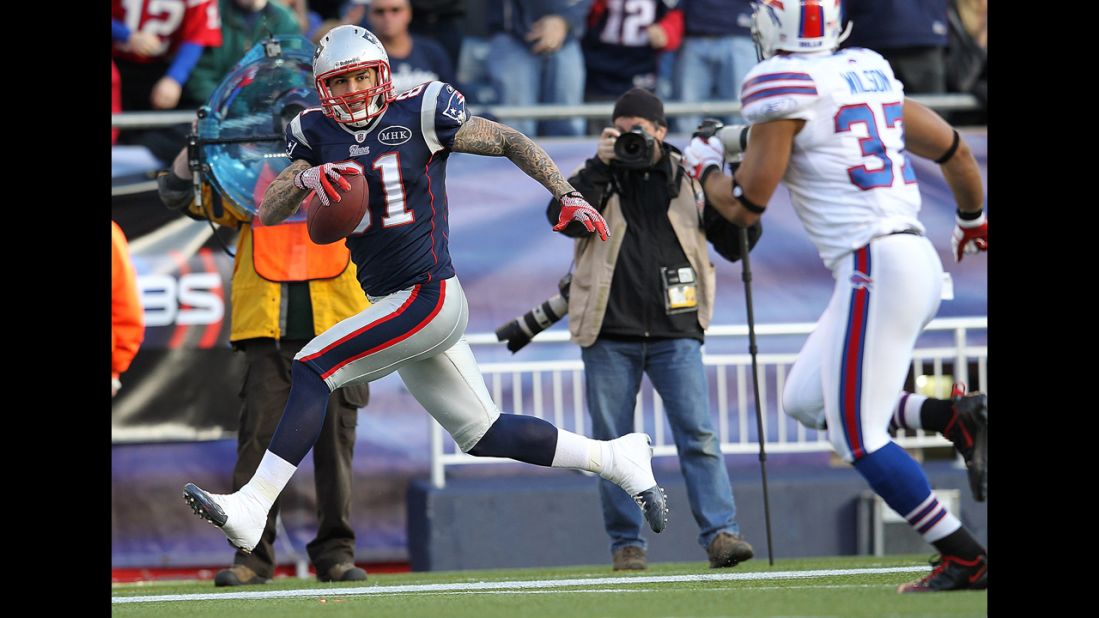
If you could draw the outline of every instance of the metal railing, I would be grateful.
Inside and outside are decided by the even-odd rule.
[[[583,362],[572,360],[484,363],[479,364],[494,401],[501,410],[543,418],[564,429],[590,436],[590,424],[584,403]],[[712,393],[711,405],[723,454],[750,454],[758,452],[754,399],[750,378],[751,358],[746,354],[702,355]],[[764,430],[767,453],[830,452],[832,448],[824,433],[808,429],[782,412],[781,396],[789,370],[798,355],[794,353],[757,354],[761,407],[765,417]],[[930,322],[924,333],[953,332],[954,346],[916,348],[911,366],[915,376],[930,375],[942,379],[944,362],[951,362],[954,368],[953,381],[969,383],[969,362],[977,362],[977,377],[970,387],[987,393],[987,346],[969,344],[971,330],[987,331],[987,317],[941,318]],[[659,395],[645,379],[635,405],[634,428],[652,436],[654,457],[677,455]],[[434,487],[444,488],[446,467],[458,465],[510,463],[509,459],[476,457],[462,453],[440,425],[432,419],[431,442],[431,477]],[[756,325],[760,348],[767,349],[766,337],[809,334],[816,325],[809,323]],[[898,434],[896,441],[904,448],[951,447],[951,443],[934,432],[916,431],[911,435]],[[713,326],[706,332],[707,340],[747,336],[747,326]],[[533,339],[531,345],[568,342],[568,332],[544,332]],[[501,345],[492,334],[471,334],[466,338],[472,346]],[[931,374],[925,373],[930,363]]]
[[[578,118],[609,118],[613,110],[613,102],[573,105],[541,105],[527,106],[471,105],[467,107],[473,115],[489,114],[502,120],[528,119],[543,120]],[[112,114],[111,127],[121,129],[155,128],[190,123],[195,117],[195,110],[174,110],[161,112],[143,111]],[[741,108],[740,102],[665,102],[665,116],[698,115],[725,115],[739,112]],[[942,94],[938,95],[914,95],[909,98],[939,111],[964,110],[976,110],[981,108],[977,98],[970,94]]]

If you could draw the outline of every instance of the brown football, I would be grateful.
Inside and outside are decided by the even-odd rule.
[[[341,194],[341,202],[332,201],[330,206],[324,206],[314,193],[303,203],[307,213],[307,228],[311,240],[318,244],[330,244],[341,240],[351,234],[359,224],[367,210],[369,202],[369,190],[366,178],[360,174],[343,176],[351,186],[346,192],[335,186]]]

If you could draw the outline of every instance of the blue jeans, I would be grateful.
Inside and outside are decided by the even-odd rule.
[[[597,439],[613,439],[632,432],[635,403],[643,372],[647,374],[663,401],[666,415],[671,427],[685,481],[691,511],[700,530],[698,541],[704,549],[718,533],[724,531],[739,534],[734,498],[719,441],[711,422],[707,380],[701,359],[701,341],[689,338],[660,340],[647,342],[626,342],[600,338],[592,345],[581,350],[584,363],[587,401],[593,424],[593,437]],[[611,552],[631,545],[645,548],[647,543],[640,536],[644,516],[630,496],[618,486],[601,478],[599,486],[606,532],[611,538]]]
[[[583,56],[579,42],[573,38],[555,52],[548,54],[532,54],[524,43],[505,33],[497,33],[491,37],[487,66],[494,86],[500,97],[499,104],[510,106],[525,106],[541,104],[580,105],[583,101],[585,73]],[[539,135],[543,136],[558,135],[580,136],[585,134],[585,122],[582,117],[573,119],[540,121],[537,134],[534,120],[509,119],[504,122],[527,136]]]
[[[674,89],[676,100],[684,102],[713,101],[739,101],[739,91],[744,78],[757,61],[755,44],[750,37],[728,35],[723,37],[685,37],[678,55]],[[680,116],[677,120],[677,132],[692,133],[701,121],[701,116]],[[734,122],[737,116],[728,116],[723,119],[726,123]]]

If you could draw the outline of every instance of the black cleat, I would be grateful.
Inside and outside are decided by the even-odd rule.
[[[249,495],[240,492],[224,495],[206,492],[192,483],[188,483],[183,489],[183,497],[195,514],[216,526],[225,534],[232,546],[250,554],[260,540],[266,523],[267,508]]]
[[[968,562],[956,556],[944,556],[931,562],[934,568],[930,574],[918,580],[900,585],[897,591],[901,593],[918,592],[932,592],[962,590],[979,590],[988,588],[987,555],[983,554]]]
[[[218,527],[224,526],[227,520],[227,516],[220,506],[210,498],[208,494],[192,483],[187,483],[183,490],[183,496],[195,514]]]
[[[665,490],[657,485],[632,496],[634,500],[642,510],[645,518],[653,532],[660,533],[665,529],[668,521],[668,510]]]
[[[965,394],[965,384],[955,384],[951,397],[955,416],[943,431],[943,435],[953,442],[955,448],[965,461],[970,486],[975,500],[979,502],[985,501],[987,496],[987,430],[988,424],[987,395],[981,393]]]

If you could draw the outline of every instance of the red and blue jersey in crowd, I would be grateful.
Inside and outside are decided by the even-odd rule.
[[[595,0],[587,19],[587,30],[581,41],[585,59],[586,77],[585,93],[590,97],[615,98],[634,87],[644,88],[651,91],[656,89],[658,61],[661,52],[677,49],[682,39],[683,27],[682,12],[676,8],[677,0]],[[648,28],[658,22],[664,30],[668,40],[664,47],[657,49],[652,46]]]
[[[434,81],[424,83],[398,95],[382,115],[363,129],[338,123],[325,116],[320,107],[305,109],[288,125],[286,131],[287,153],[291,160],[305,160],[311,165],[353,160],[363,165],[369,188],[369,208],[355,231],[346,241],[362,287],[369,296],[378,297],[419,284],[443,280],[455,275],[448,247],[448,205],[445,184],[446,164],[456,133],[468,118],[463,95],[452,86],[443,82]]]
[[[169,59],[176,54],[181,45],[189,43],[202,47],[214,47],[222,45],[221,26],[217,0],[112,0],[112,32],[116,39],[112,51],[114,57],[130,62],[143,63]],[[141,31],[157,36],[160,41],[160,48],[151,56],[143,56],[121,49],[130,33]]]

